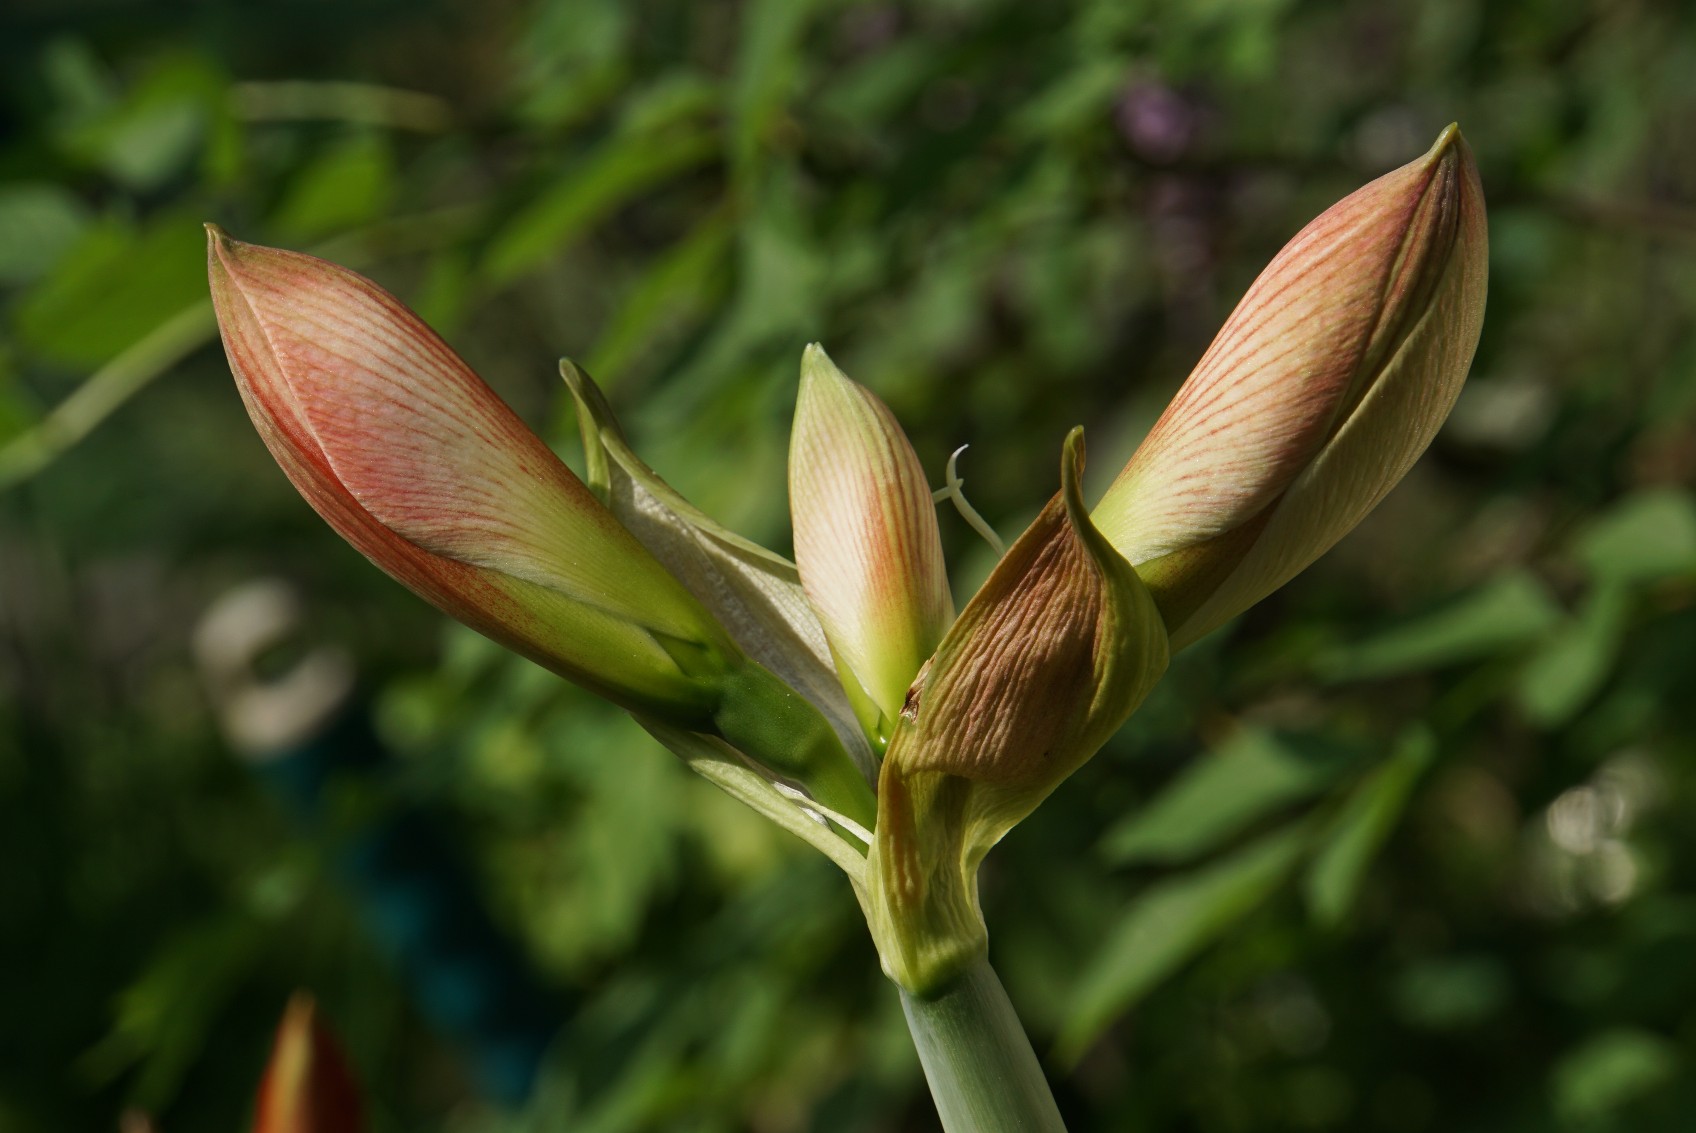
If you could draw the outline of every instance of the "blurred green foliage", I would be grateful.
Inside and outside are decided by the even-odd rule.
[[[974,504],[1010,535],[1053,490],[1064,430],[1088,425],[1097,484],[1115,471],[1255,272],[1312,214],[1460,120],[1478,156],[1491,209],[1492,293],[1475,379],[1433,450],[1363,528],[1293,585],[1186,655],[1128,729],[994,854],[983,878],[995,956],[1077,1130],[1685,1131],[1696,1114],[1696,168],[1696,11],[1663,2],[988,0],[577,0],[183,4],[14,0],[0,20],[0,1130],[110,1129],[126,1104],[151,1109],[170,1133],[238,1129],[287,991],[311,986],[352,1049],[381,1130],[914,1130],[935,1128],[913,1055],[847,889],[830,867],[689,776],[618,715],[437,619],[340,544],[292,493],[247,425],[206,319],[200,221],[359,266],[419,307],[524,415],[565,445],[573,430],[551,360],[570,353],[604,382],[648,460],[710,513],[781,549],[786,539],[783,461],[800,348],[814,339],[892,404],[934,470],[958,444]],[[223,747],[189,661],[189,627],[226,586],[281,572],[312,596],[316,634],[354,649],[396,761],[390,790],[449,816],[499,917],[575,1007],[537,1101],[517,1114],[488,1106],[367,938],[330,865],[334,840],[303,838]],[[991,562],[965,524],[943,517],[962,596]]]

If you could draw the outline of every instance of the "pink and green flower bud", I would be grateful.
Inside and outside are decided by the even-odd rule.
[[[840,676],[868,736],[879,749],[885,745],[911,683],[954,617],[931,490],[912,446],[891,411],[868,390],[847,378],[816,343],[805,350],[789,460],[789,485],[797,565],[805,592],[828,638]]]
[[[556,672],[620,704],[674,720],[706,714],[735,655],[718,626],[543,443],[433,331],[392,296],[357,274],[306,255],[241,243],[212,229],[209,262],[213,297],[229,361],[254,424],[291,481],[337,532],[393,577],[449,614]]]
[[[1082,430],[1068,437],[1062,468],[1062,489],[1012,546],[954,624],[906,697],[880,773],[877,824],[867,870],[868,919],[888,976],[920,996],[941,990],[984,951],[988,939],[976,893],[978,867],[989,850],[1096,751],[1131,714],[1166,670],[1168,639],[1152,598],[1134,571],[1092,524],[1081,500]]]
[[[1474,161],[1456,126],[1450,126],[1425,156],[1374,181],[1323,213],[1291,240],[1253,284],[1196,368],[1094,511],[1096,525],[1144,578],[1168,624],[1174,649],[1183,647],[1265,597],[1330,548],[1378,503],[1427,447],[1458,396],[1479,339],[1485,300],[1487,253],[1484,204]]]
[[[721,624],[439,337],[399,301],[363,277],[314,257],[237,242],[210,226],[209,266],[215,310],[237,385],[262,438],[294,485],[334,529],[382,569],[440,609],[515,651],[632,711],[668,725],[717,734],[811,791],[825,805],[863,819],[872,811],[870,788],[816,710],[738,648]],[[779,725],[797,740],[774,746],[769,733]]]

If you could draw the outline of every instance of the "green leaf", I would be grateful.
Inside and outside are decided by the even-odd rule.
[[[51,269],[78,238],[88,223],[87,210],[76,197],[64,189],[54,185],[17,183],[0,187],[0,284],[19,284],[31,282]]]
[[[458,332],[469,305],[473,300],[473,275],[470,256],[465,248],[451,245],[432,257],[422,282],[411,298],[413,308],[425,322],[445,337],[453,338]]]
[[[395,168],[391,149],[382,133],[362,132],[339,143],[315,159],[295,177],[272,219],[272,228],[281,239],[299,241],[312,239],[377,219],[389,209],[395,191]]]
[[[39,420],[40,414],[32,407],[26,404],[19,395],[18,391],[0,386],[0,445],[23,433]]]
[[[223,913],[175,934],[155,951],[136,978],[118,997],[112,1029],[82,1057],[80,1069],[100,1082],[127,1072],[135,1073],[129,1089],[133,1101],[155,1111],[171,1103],[202,1051],[214,1024],[269,937],[273,927],[241,914]]]
[[[1556,728],[1570,721],[1589,703],[1614,670],[1631,605],[1625,585],[1612,580],[1599,582],[1590,592],[1578,616],[1568,621],[1546,646],[1531,657],[1521,673],[1517,692],[1519,704],[1529,720],[1542,728]]]
[[[739,180],[745,180],[754,169],[756,157],[775,120],[781,114],[799,78],[805,56],[798,44],[817,2],[813,0],[757,0],[745,8],[741,23],[743,29],[735,71],[730,146],[733,167]]]
[[[625,135],[655,134],[701,120],[721,109],[723,95],[720,85],[710,77],[691,70],[678,70],[660,76],[639,91],[626,97],[618,125],[618,132]]]
[[[109,218],[92,226],[42,283],[32,290],[18,308],[16,324],[20,340],[48,359],[86,369],[101,364],[206,295],[205,238],[197,215],[175,212],[161,215],[143,229]]]
[[[1039,93],[1020,112],[1015,122],[1014,133],[1021,138],[1044,139],[1094,125],[1104,117],[1114,98],[1123,90],[1131,63],[1115,53],[1079,62],[1061,78]]]
[[[76,158],[99,168],[124,185],[140,190],[154,190],[186,168],[200,151],[226,93],[225,77],[204,59],[192,54],[160,59],[126,97],[99,110],[92,107],[63,124],[58,137],[63,148]]]
[[[1460,1031],[1476,1027],[1490,1019],[1505,1003],[1511,994],[1512,984],[1508,969],[1499,957],[1486,955],[1444,957],[1416,962],[1399,973],[1391,984],[1391,997],[1399,1017],[1409,1025],[1431,1031]]]
[[[40,408],[33,403],[17,380],[15,357],[11,351],[0,347],[0,453],[4,452],[7,442],[33,426],[40,418]]]
[[[67,37],[53,39],[41,53],[42,80],[59,112],[74,121],[89,119],[108,109],[118,101],[119,94],[114,77],[90,45],[81,39]]]
[[[671,375],[670,388],[678,392],[666,408],[675,416],[695,416],[701,412],[701,401],[717,396],[722,383],[750,365],[780,365],[787,379],[794,371],[794,346],[820,324],[828,279],[825,254],[798,218],[784,214],[784,202],[794,194],[777,186],[784,180],[775,176],[767,182],[771,203],[746,216],[740,224],[734,254],[734,293],[681,370]],[[719,399],[713,409],[729,413],[730,404]]]
[[[699,222],[694,230],[650,266],[630,290],[591,351],[589,369],[613,385],[636,356],[659,335],[677,328],[678,323],[697,311],[703,310],[722,288],[719,279],[727,271],[733,230],[726,213],[716,212]]]
[[[1660,1089],[1680,1074],[1680,1060],[1676,1046],[1658,1035],[1636,1029],[1620,1028],[1599,1033],[1562,1058],[1553,1069],[1554,1110],[1568,1123],[1590,1124],[1615,1112],[1636,1099]]]
[[[1430,613],[1415,618],[1351,646],[1334,650],[1315,661],[1318,676],[1329,681],[1373,679],[1484,659],[1517,650],[1547,635],[1563,619],[1561,610],[1541,583],[1528,573],[1516,572],[1502,576]]]
[[[1287,805],[1314,796],[1337,779],[1342,762],[1335,754],[1290,743],[1257,728],[1243,728],[1192,766],[1150,804],[1109,830],[1101,847],[1106,858],[1120,864],[1136,862],[1180,863],[1215,849],[1262,818]]]
[[[935,74],[936,60],[934,45],[919,38],[894,41],[854,64],[821,89],[811,108],[812,112],[839,119],[848,124],[873,129],[899,113],[901,108],[911,103]]]
[[[1435,740],[1425,728],[1417,728],[1404,735],[1391,757],[1356,787],[1326,834],[1324,843],[1306,873],[1304,894],[1315,921],[1329,928],[1340,923],[1353,905],[1370,864],[1396,824],[1417,781],[1436,756]]]
[[[577,0],[570,4],[531,5],[514,41],[512,89],[519,117],[530,124],[557,126],[582,120],[613,96],[630,77],[626,42],[635,14],[619,0]]]
[[[634,133],[613,138],[579,166],[570,170],[560,182],[521,211],[495,236],[483,262],[483,274],[494,285],[507,283],[549,261],[596,223],[635,198],[684,171],[704,163],[717,153],[717,140],[711,130],[692,128],[685,131],[668,131],[661,135]]]
[[[1696,502],[1688,492],[1674,489],[1655,489],[1629,496],[1583,530],[1573,544],[1573,551],[1595,579],[1621,583],[1646,583],[1670,576],[1696,574]]]
[[[1307,828],[1297,825],[1269,834],[1216,864],[1151,886],[1123,915],[1074,987],[1066,1022],[1059,1041],[1059,1056],[1073,1063],[1102,1030],[1268,898],[1282,884],[1307,844]]]

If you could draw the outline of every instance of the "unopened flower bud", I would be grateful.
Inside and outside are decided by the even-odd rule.
[[[936,647],[954,615],[931,490],[911,444],[888,408],[865,388],[847,378],[816,343],[805,351],[789,460],[789,482],[797,567],[807,596],[826,633],[847,691],[872,742],[885,745],[913,678]]]
[[[253,1133],[360,1133],[364,1129],[363,1106],[358,1086],[336,1041],[319,1017],[312,997],[298,992],[290,1001],[277,1030],[272,1052],[258,1091]]]
[[[1479,338],[1485,299],[1487,256],[1484,205],[1474,162],[1457,128],[1450,126],[1425,156],[1374,181],[1323,213],[1290,242],[1252,285],[1196,368],[1095,510],[1095,523],[1147,582],[1169,627],[1174,650],[1190,643],[1277,589],[1339,540],[1397,483],[1430,442],[1458,396]]]
[[[293,484],[334,529],[386,572],[447,613],[495,640],[619,705],[661,723],[720,736],[769,768],[807,788],[825,805],[864,820],[871,815],[871,790],[817,711],[769,671],[746,657],[719,622],[431,329],[385,290],[352,272],[314,257],[237,242],[210,225],[209,271],[219,325],[239,390],[262,437]]]

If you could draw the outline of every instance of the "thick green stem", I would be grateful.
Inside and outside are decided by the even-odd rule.
[[[1046,1079],[1025,1032],[1001,984],[986,958],[980,958],[947,990],[935,998],[920,998],[901,989],[903,1006],[945,1133],[1066,1133]]]

